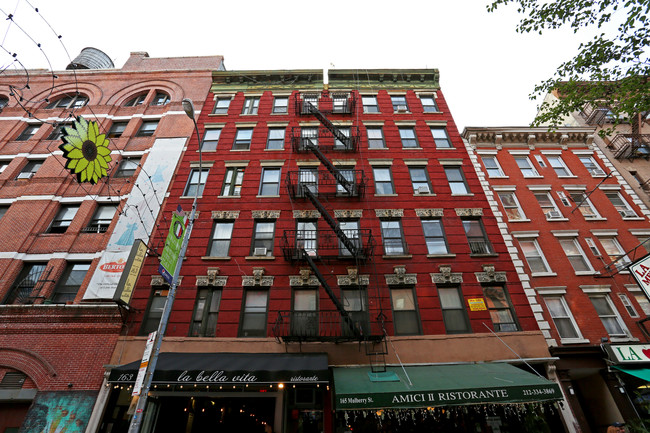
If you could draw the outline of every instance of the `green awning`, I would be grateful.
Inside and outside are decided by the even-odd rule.
[[[650,382],[650,369],[646,368],[623,367],[619,366],[611,366],[614,368],[631,375],[646,381]]]
[[[484,364],[412,366],[403,368],[399,367],[388,367],[386,372],[379,375],[371,373],[370,368],[349,368],[337,367],[333,368],[334,380],[336,410],[358,409],[412,408],[477,404],[482,403],[517,403],[549,401],[562,399],[561,391],[556,383],[506,363],[486,363]]]

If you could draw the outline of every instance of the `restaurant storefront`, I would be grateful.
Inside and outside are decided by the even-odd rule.
[[[446,431],[463,432],[557,432],[564,431],[556,401],[563,399],[558,385],[549,380],[506,363],[486,363],[482,364],[441,365],[397,367],[388,367],[385,372],[374,373],[368,368],[333,368],[337,432],[415,432]]]
[[[602,345],[607,355],[607,360],[611,372],[617,380],[610,386],[617,390],[620,395],[626,396],[620,408],[621,413],[627,422],[632,417],[646,419],[650,416],[650,344],[606,344]]]

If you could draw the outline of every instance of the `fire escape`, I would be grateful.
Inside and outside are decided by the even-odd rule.
[[[608,146],[613,151],[615,159],[625,159],[632,160],[638,158],[643,158],[647,160],[650,158],[650,134],[641,134],[642,125],[645,120],[641,114],[637,113],[632,118],[631,127],[632,125],[632,134],[617,134],[611,141]]]
[[[371,261],[375,244],[370,230],[361,230],[356,222],[337,221],[323,202],[346,200],[359,200],[363,197],[367,180],[363,172],[347,166],[336,166],[325,153],[356,153],[359,137],[359,127],[335,125],[326,115],[353,115],[357,101],[352,93],[301,94],[295,98],[295,111],[298,116],[314,116],[321,124],[316,127],[294,127],[291,132],[292,150],[297,153],[312,153],[321,164],[319,168],[309,166],[287,173],[286,186],[292,199],[308,201],[327,224],[329,230],[319,230],[316,222],[307,222],[296,230],[286,230],[281,241],[284,257],[288,262],[307,264],[336,309],[332,311],[280,311],[274,329],[275,337],[285,342],[322,341],[358,341],[364,345],[374,371],[385,371],[386,343],[380,318],[370,321],[367,300],[359,302],[366,308],[356,309],[351,305],[345,305],[335,293],[321,267],[328,262],[352,262],[356,268]]]

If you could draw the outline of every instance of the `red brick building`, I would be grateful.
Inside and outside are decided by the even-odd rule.
[[[211,91],[198,118],[201,137],[193,136],[175,177],[163,215],[180,208],[189,211],[198,189],[198,216],[193,229],[145,415],[143,431],[228,429],[232,422],[253,432],[268,423],[275,432],[358,430],[451,428],[461,431],[484,431],[504,425],[515,431],[534,421],[562,430],[558,407],[551,401],[562,398],[558,388],[544,377],[550,362],[546,344],[492,212],[439,86],[437,70],[329,70],[327,85],[320,70],[214,72]],[[169,288],[158,273],[158,259],[148,257],[130,303],[137,314],[127,337],[120,337],[111,365],[123,364],[110,372],[111,394],[99,431],[126,431],[131,388],[148,333],[156,329]],[[155,243],[167,237],[168,227],[162,224],[153,236]],[[199,183],[199,141],[202,145],[202,179]],[[505,379],[514,389],[497,388]]]
[[[4,70],[0,80],[0,293],[0,431],[13,431],[22,425],[22,431],[73,431],[94,424],[90,417],[104,378],[104,365],[109,362],[119,334],[128,328],[123,310],[109,296],[101,297],[91,281],[101,267],[100,263],[119,224],[139,215],[136,233],[150,231],[157,216],[156,205],[147,205],[148,216],[129,201],[138,198],[146,187],[140,179],[149,158],[159,148],[175,143],[179,151],[194,127],[181,109],[181,99],[188,96],[202,102],[209,90],[212,70],[222,68],[222,57],[154,59],[143,53],[133,53],[122,68],[113,68],[110,59],[98,50],[86,49],[76,60],[76,69],[54,72],[42,70],[18,71]],[[109,177],[93,185],[79,182],[66,168],[60,149],[62,128],[71,126],[77,116],[97,122],[101,133],[109,137],[112,160],[108,168]],[[157,202],[164,199],[165,188],[149,198]]]
[[[570,405],[575,431],[600,432],[613,422],[633,419],[644,415],[643,400],[647,382],[638,377],[644,364],[639,356],[634,367],[626,366],[616,353],[642,352],[648,340],[645,322],[650,303],[625,266],[648,253],[642,244],[650,235],[648,228],[648,209],[595,142],[594,127],[564,127],[549,133],[546,128],[493,128],[467,127],[463,134],[469,154],[487,195],[533,310],[553,356],[559,358],[554,366]]]

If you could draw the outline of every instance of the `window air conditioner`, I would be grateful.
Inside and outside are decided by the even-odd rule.
[[[551,211],[546,214],[548,220],[549,219],[557,219],[562,218],[562,214],[558,211],[554,211]]]
[[[20,172],[16,178],[17,179],[30,179],[33,177],[34,173],[32,172]]]
[[[601,176],[605,175],[605,172],[603,170],[599,169],[592,169],[591,171],[591,175],[594,176]]]
[[[397,108],[397,112],[406,112],[408,111],[408,107],[405,105],[398,105]]]
[[[635,217],[638,215],[632,210],[621,210],[620,213],[622,217]]]
[[[420,194],[428,194],[430,191],[428,186],[419,186],[417,190],[417,193]]]
[[[254,250],[254,256],[266,256],[267,252],[267,248],[265,247],[256,247]]]

